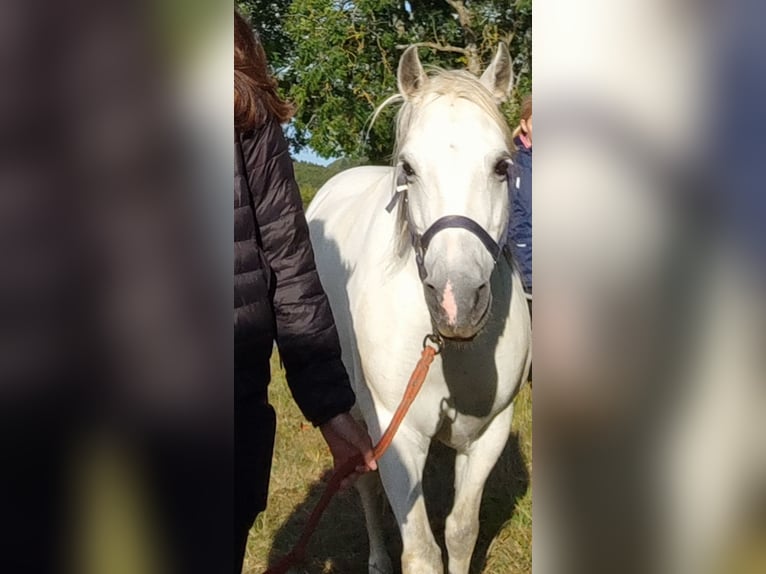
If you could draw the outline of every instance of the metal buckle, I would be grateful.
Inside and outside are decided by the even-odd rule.
[[[429,346],[429,342],[432,343],[435,350],[435,355],[439,355],[443,350],[444,342],[443,338],[437,333],[432,333],[427,335],[426,335],[423,341],[423,347],[424,349]]]

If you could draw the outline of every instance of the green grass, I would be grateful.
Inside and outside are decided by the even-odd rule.
[[[250,534],[243,572],[247,574],[260,574],[290,549],[323,489],[323,480],[332,465],[331,457],[318,431],[305,422],[291,398],[276,356],[272,361],[273,380],[270,389],[270,399],[279,416],[268,507],[258,518]],[[527,384],[516,399],[513,433],[502,456],[487,482],[480,512],[481,528],[471,570],[473,574],[518,574],[531,572],[531,441],[531,389]],[[326,512],[309,546],[309,559],[300,572],[311,574],[366,574],[368,545],[362,510],[355,489],[338,494]],[[424,480],[429,512],[435,535],[442,547],[444,521],[451,505],[453,452],[436,444],[431,450]],[[396,525],[388,509],[385,534],[391,556],[397,568],[401,544]]]

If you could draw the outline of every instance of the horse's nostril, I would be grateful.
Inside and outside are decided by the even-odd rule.
[[[425,285],[428,290],[432,293],[436,293],[437,291],[437,290],[436,286],[428,282],[426,282]]]
[[[489,288],[489,283],[485,283],[478,287],[475,293],[473,304],[475,308],[487,297]]]

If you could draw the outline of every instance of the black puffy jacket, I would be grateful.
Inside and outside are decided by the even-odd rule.
[[[286,141],[279,124],[272,118],[259,128],[235,135],[235,222],[234,293],[235,401],[258,395],[264,396],[270,378],[269,359],[276,341],[294,399],[307,419],[318,426],[336,415],[349,410],[355,399],[341,358],[339,341],[329,304],[318,277],[304,213]]]

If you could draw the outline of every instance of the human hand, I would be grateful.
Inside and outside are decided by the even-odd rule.
[[[342,466],[355,457],[361,455],[365,463],[357,466],[354,472],[341,482],[341,487],[346,488],[359,476],[367,472],[377,470],[377,464],[373,456],[373,451],[371,441],[365,429],[348,413],[338,415],[319,427],[322,434],[329,447],[334,459],[335,468]]]

